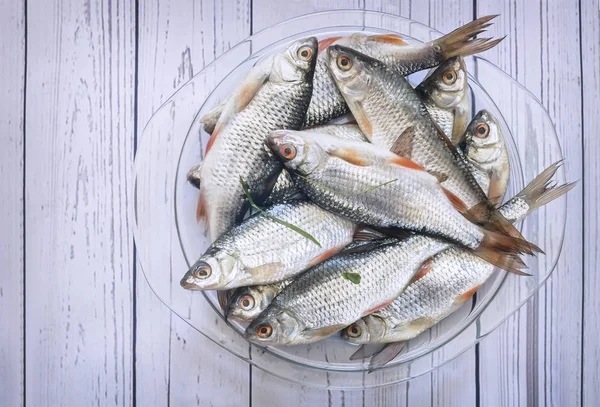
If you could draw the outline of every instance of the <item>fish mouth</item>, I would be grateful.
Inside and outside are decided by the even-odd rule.
[[[194,277],[192,271],[188,271],[181,280],[180,283],[181,287],[188,290],[199,291],[200,289],[195,282],[195,278]]]

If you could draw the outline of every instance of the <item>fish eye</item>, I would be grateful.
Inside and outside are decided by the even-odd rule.
[[[445,71],[442,76],[442,79],[445,84],[450,85],[455,83],[457,79],[457,75],[455,71],[451,69]]]
[[[238,303],[239,303],[240,308],[241,308],[246,311],[247,311],[251,310],[254,306],[255,302],[254,298],[250,295],[246,295],[242,297],[241,297]]]
[[[210,276],[212,272],[211,268],[207,265],[203,265],[195,270],[193,274],[195,278],[201,279],[205,279],[209,277]]]
[[[360,337],[362,333],[362,329],[356,324],[351,324],[346,330],[347,335],[352,338],[356,338]]]
[[[280,153],[283,158],[287,160],[291,160],[295,157],[297,153],[296,149],[293,145],[287,144],[283,144],[280,149]]]
[[[272,333],[272,329],[271,325],[267,324],[261,324],[257,329],[257,335],[262,338],[268,338],[270,337]]]
[[[344,55],[340,55],[337,59],[337,65],[342,71],[346,71],[350,70],[353,64],[351,59]]]
[[[309,61],[311,58],[313,54],[313,50],[309,47],[307,46],[303,46],[298,49],[297,54],[298,58],[304,61]]]
[[[478,125],[477,124],[475,131],[476,136],[481,138],[486,137],[489,133],[489,127],[486,123],[482,123]]]

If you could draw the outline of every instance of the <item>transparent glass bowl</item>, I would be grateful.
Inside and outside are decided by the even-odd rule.
[[[300,384],[332,389],[354,389],[381,386],[408,380],[435,369],[469,349],[509,317],[537,291],[555,267],[562,247],[567,207],[564,197],[533,213],[520,225],[524,236],[544,249],[546,254],[525,259],[533,276],[524,278],[497,270],[472,300],[444,321],[411,341],[400,356],[384,368],[371,374],[366,373],[368,361],[351,361],[347,358],[357,349],[335,337],[311,345],[275,348],[262,348],[247,342],[243,337],[243,326],[225,323],[213,292],[191,292],[180,287],[179,282],[188,267],[208,248],[209,242],[203,226],[195,221],[197,190],[186,182],[186,174],[190,167],[202,160],[208,137],[197,120],[231,92],[256,60],[295,39],[314,35],[319,38],[356,32],[375,33],[395,32],[414,42],[426,42],[441,36],[439,32],[421,24],[401,17],[376,12],[347,10],[318,13],[302,16],[261,31],[231,49],[196,75],[171,97],[152,117],[144,129],[135,160],[135,242],[143,272],[153,291],[166,306],[200,333],[230,352],[269,373]],[[509,150],[511,169],[511,179],[506,197],[511,197],[550,164],[563,158],[553,124],[541,104],[532,94],[493,64],[482,58],[467,58],[473,110],[488,109],[499,118]],[[409,79],[417,84],[425,73],[417,73]],[[565,181],[563,169],[555,177],[560,183]]]

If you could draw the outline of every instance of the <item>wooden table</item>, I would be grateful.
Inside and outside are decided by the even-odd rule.
[[[432,406],[599,405],[600,361],[600,278],[598,272],[598,212],[600,69],[600,10],[597,0],[542,0],[538,2],[511,0],[394,1],[160,0],[118,1],[106,0],[6,0],[0,6],[0,94],[2,98],[0,172],[3,187],[0,206],[0,406],[91,405],[260,405],[401,405]],[[226,50],[254,32],[291,17],[320,10],[350,7],[382,11],[408,17],[446,32],[481,15],[500,14],[490,32],[497,37],[508,33],[507,39],[485,55],[532,91],[542,101],[556,125],[563,148],[568,179],[582,180],[568,198],[569,211],[565,244],[559,266],[540,293],[477,347],[442,368],[406,384],[355,392],[317,390],[293,385],[255,369],[197,334],[158,301],[136,267],[131,220],[133,162],[138,134],[153,112],[179,87]]]

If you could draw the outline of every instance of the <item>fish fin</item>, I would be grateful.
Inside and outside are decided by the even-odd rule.
[[[196,220],[199,224],[199,222],[204,221],[207,228],[208,228],[208,224],[207,205],[204,188],[200,184],[199,196],[196,211]]]
[[[392,228],[374,227],[375,230],[387,236],[395,238],[401,240],[405,239],[413,235],[414,233],[410,231],[398,228]]]
[[[217,128],[215,127],[207,143],[205,151],[205,155],[208,154],[214,143],[220,131],[220,128]]]
[[[414,275],[408,284],[408,285],[412,284],[422,278],[430,272],[432,268],[433,264],[433,259],[429,258],[422,264],[418,271]]]
[[[500,250],[511,253],[528,254],[532,255],[533,253],[532,248],[538,247],[523,239],[519,238],[499,232],[486,229],[480,227],[480,231],[485,235],[481,243],[480,242],[480,247],[486,247],[491,249]]]
[[[230,98],[226,98],[200,118],[199,121],[203,126],[205,133],[212,134],[219,119],[229,99]]]
[[[501,180],[500,175],[497,170],[493,170],[490,176],[489,181],[489,186],[487,195],[489,200],[492,205],[496,206],[500,204],[503,198],[505,190],[506,184]]]
[[[481,283],[462,294],[457,297],[454,302],[454,305],[459,305],[464,303],[468,300],[478,291],[481,286]]]
[[[482,259],[495,266],[518,275],[529,276],[531,275],[521,270],[526,267],[522,260],[515,254],[508,253],[501,251],[484,248],[478,248],[473,253]]]
[[[511,222],[510,222],[495,208],[488,203],[490,202],[481,202],[468,210],[465,216],[473,222],[483,226],[486,230],[506,235],[514,238],[522,243],[522,253],[530,254],[539,253],[545,253],[536,245],[527,241]]]
[[[397,342],[386,344],[382,350],[372,356],[369,365],[369,374],[376,370],[382,367],[390,362],[395,359],[405,346],[406,342],[402,341],[403,342]]]
[[[369,40],[395,45],[402,46],[409,45],[400,35],[396,34],[381,34],[379,35],[373,35],[368,37]]]
[[[407,158],[396,155],[396,156],[392,157],[387,160],[389,163],[412,169],[426,172],[425,168],[422,167],[422,166],[415,162]]]
[[[410,159],[412,155],[412,146],[415,134],[413,125],[404,130],[401,134],[395,141],[390,150],[392,152],[402,157],[408,158]]]
[[[369,315],[382,309],[391,304],[396,298],[395,297],[391,299],[375,306],[369,309],[363,313],[362,317]]]
[[[218,302],[222,310],[225,311],[232,295],[234,291],[235,290],[218,290],[217,293]],[[225,312],[224,314],[226,321],[227,319],[227,313]]]
[[[252,276],[257,276],[260,274],[266,274],[272,276],[286,266],[280,262],[271,262],[273,263],[268,263],[258,266],[252,268],[248,268],[246,271]]]
[[[383,234],[372,229],[364,227],[359,227],[355,233],[353,239],[354,237],[354,241],[368,241],[380,239],[386,236]]]
[[[330,155],[334,156],[343,160],[351,164],[359,166],[371,166],[372,164],[371,160],[367,159],[358,149],[352,148],[347,147],[345,148],[340,148],[329,152]]]
[[[381,244],[380,239],[378,240],[366,241],[365,243],[343,250],[343,254],[347,255],[348,254],[354,254],[367,252],[372,250],[376,248]]]
[[[302,331],[314,338],[318,338],[323,339],[332,335],[338,332],[347,326],[343,324],[334,325],[315,329],[309,329]]]
[[[191,167],[189,171],[187,172],[186,177],[187,181],[193,186],[198,189],[200,189],[201,181],[199,175],[198,175],[200,170],[202,166],[202,162]]]
[[[364,107],[360,101],[353,100],[349,98],[347,99],[345,98],[347,104],[351,112],[354,119],[365,136],[366,139],[370,142],[372,141],[373,133],[373,127],[371,122],[367,116]]]
[[[335,37],[330,37],[319,41],[318,44],[318,54],[319,54],[342,37],[338,36],[333,36]]]
[[[463,201],[456,195],[447,189],[443,187],[441,187],[442,190],[446,196],[450,201],[456,210],[463,214],[467,213],[469,209],[464,201]]]
[[[556,199],[565,194],[575,186],[577,182],[568,183],[558,186],[551,184],[551,180],[557,171],[562,165],[562,160],[549,166],[524,188],[517,196],[518,197],[523,199],[528,203],[529,207],[528,213],[530,213],[536,209]]]
[[[497,16],[491,15],[479,18],[462,26],[448,34],[436,40],[429,42],[429,44],[440,48],[442,54],[440,59],[443,61],[455,56],[466,56],[485,51],[495,46],[505,38],[494,40],[490,38],[480,38],[474,39],[473,37],[483,32],[483,31],[492,24],[488,22]]]
[[[344,248],[346,246],[338,246],[329,249],[322,253],[317,256],[310,261],[308,263],[308,268],[314,267],[315,266],[336,255],[341,252]]]
[[[349,358],[351,360],[355,360],[364,359],[372,356],[378,353],[382,350],[385,345],[381,346],[381,344],[368,344],[371,345],[377,345],[377,348],[373,350],[373,346],[361,345],[358,350],[353,353]]]

